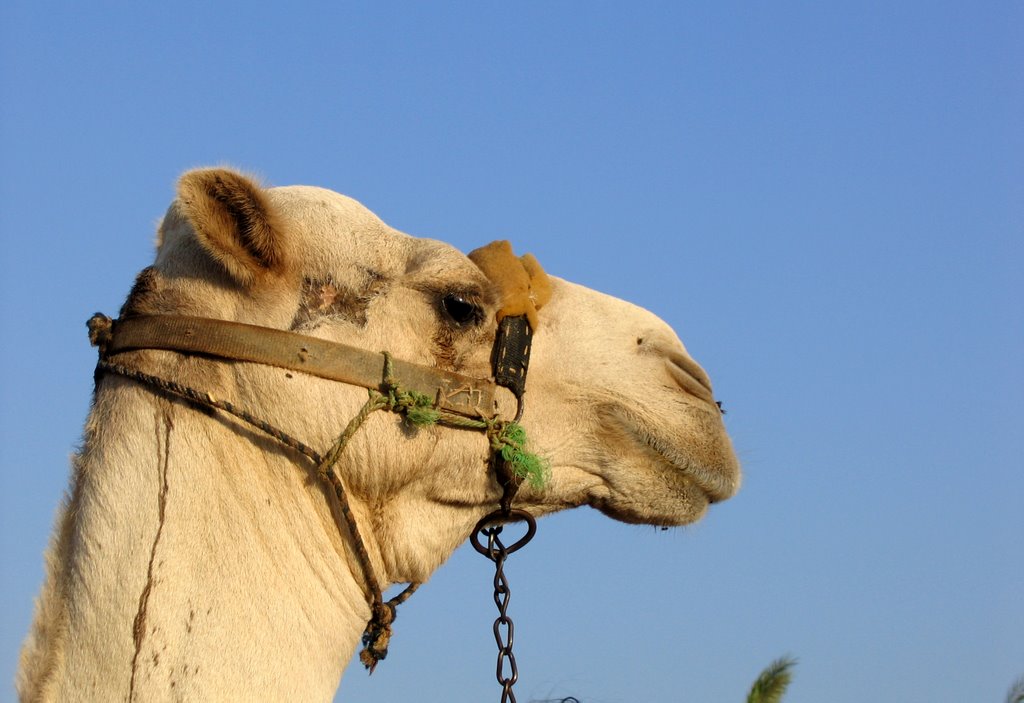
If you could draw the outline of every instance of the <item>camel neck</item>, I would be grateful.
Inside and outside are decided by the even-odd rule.
[[[75,487],[60,530],[59,577],[53,595],[61,636],[51,638],[57,691],[97,699],[153,700],[179,696],[199,700],[230,699],[240,691],[258,690],[269,699],[330,700],[359,639],[369,614],[364,595],[326,503],[320,484],[296,469],[292,456],[262,445],[262,440],[239,441],[237,429],[210,415],[116,378],[102,381],[75,469]]]

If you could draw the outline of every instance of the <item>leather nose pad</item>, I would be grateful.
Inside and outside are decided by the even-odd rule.
[[[532,330],[526,316],[504,317],[499,324],[494,351],[494,364],[495,384],[511,389],[517,400],[517,411],[513,422],[519,422],[523,412],[523,400],[532,344]]]

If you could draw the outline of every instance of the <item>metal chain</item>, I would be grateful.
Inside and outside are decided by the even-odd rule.
[[[495,563],[494,590],[493,595],[499,614],[493,625],[493,631],[498,650],[496,677],[502,688],[501,703],[517,703],[512,688],[518,679],[518,668],[513,651],[514,637],[514,623],[507,613],[511,592],[504,570],[504,565],[508,555],[518,550],[532,539],[536,531],[536,520],[526,511],[513,509],[508,511],[498,511],[482,519],[478,524],[471,537],[471,542],[476,550]],[[527,533],[516,542],[506,548],[500,537],[505,521],[526,521]],[[481,542],[480,535],[486,537],[486,547]]]
[[[511,594],[507,578],[504,573],[503,569],[508,553],[499,537],[502,527],[496,526],[485,530],[488,540],[488,548],[495,565],[494,590],[494,601],[500,614],[492,626],[498,650],[496,673],[497,681],[502,687],[501,703],[515,703],[516,699],[512,688],[518,679],[518,668],[512,649],[514,641],[514,622],[506,615]],[[509,670],[506,676],[506,662]]]

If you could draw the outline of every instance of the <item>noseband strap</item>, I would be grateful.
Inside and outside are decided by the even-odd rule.
[[[113,321],[107,337],[96,342],[104,355],[142,349],[156,349],[211,356],[227,360],[250,362],[298,371],[322,378],[376,390],[381,389],[384,355],[353,346],[275,329],[222,320],[172,315],[141,315]],[[431,396],[437,408],[468,417],[492,419],[495,415],[495,383],[396,359],[391,361],[395,378],[401,379],[405,387]]]

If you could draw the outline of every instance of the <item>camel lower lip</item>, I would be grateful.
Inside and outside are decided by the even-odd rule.
[[[731,486],[725,485],[729,482],[724,480],[713,472],[703,467],[692,464],[682,466],[673,462],[662,456],[668,465],[701,491],[707,498],[710,503],[720,502],[731,496],[733,492]]]
[[[736,491],[736,483],[726,474],[698,463],[683,452],[654,435],[643,431],[639,432],[634,431],[632,434],[647,447],[655,452],[662,461],[675,472],[702,491],[711,503],[720,502],[732,496]]]
[[[623,439],[647,451],[651,463],[662,471],[669,482],[699,490],[711,503],[726,500],[736,493],[740,484],[740,470],[722,426],[721,414],[716,405],[703,402],[695,405],[680,406],[677,412],[681,413],[678,424],[672,427],[656,424],[622,404],[610,404],[602,408],[606,421],[617,427]],[[687,437],[700,438],[688,443]]]

